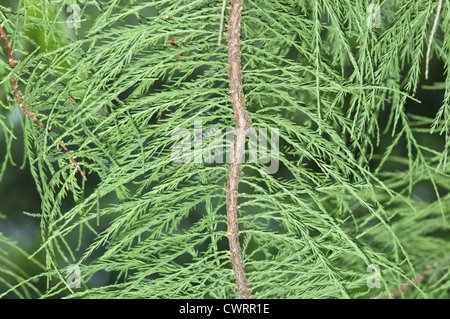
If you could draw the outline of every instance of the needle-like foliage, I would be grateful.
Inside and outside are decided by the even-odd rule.
[[[225,152],[226,132],[236,126],[230,98],[225,20],[223,39],[218,46],[222,0],[177,0],[133,1],[107,0],[103,1],[77,1],[81,9],[80,28],[67,29],[66,7],[73,1],[18,1],[16,9],[0,6],[0,21],[9,35],[17,65],[11,71],[6,50],[0,50],[0,85],[10,98],[1,102],[0,125],[2,129],[0,176],[8,169],[14,137],[10,122],[5,117],[19,108],[12,94],[11,79],[15,75],[25,103],[52,131],[46,131],[22,114],[26,162],[41,198],[39,218],[41,239],[40,248],[29,253],[32,260],[42,258],[41,272],[27,278],[21,270],[8,263],[0,275],[8,285],[0,296],[38,297],[127,298],[238,298],[227,239],[226,193],[228,164],[224,154],[222,163],[195,160],[194,144],[199,143],[203,151],[217,134],[223,137]],[[260,158],[255,162],[244,161],[239,186],[239,236],[250,290],[254,298],[370,298],[394,295],[396,290],[419,275],[430,272],[426,280],[417,281],[399,295],[415,298],[449,298],[450,140],[450,9],[444,5],[431,48],[430,77],[441,79],[439,83],[424,82],[425,57],[438,1],[422,0],[359,1],[343,0],[245,0],[241,27],[243,83],[247,109],[256,132],[279,130],[279,169],[272,175],[260,169],[268,165]],[[190,161],[174,162],[173,153],[179,140],[173,138],[173,131],[187,128],[192,148]],[[67,288],[70,264],[80,266],[81,288]],[[84,181],[66,153],[55,142],[63,139],[88,179]],[[416,95],[419,90],[433,90],[442,97],[437,105]],[[368,23],[370,4],[380,7],[380,27]],[[100,286],[91,286],[91,279],[106,270],[110,281]],[[45,290],[31,289],[36,278],[47,281]],[[369,285],[372,279],[380,280],[380,288]],[[380,269],[377,277],[367,269]],[[195,128],[201,123],[200,139]],[[39,37],[25,36],[35,31]]]

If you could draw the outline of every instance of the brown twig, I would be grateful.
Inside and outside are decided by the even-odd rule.
[[[426,55],[426,64],[425,75],[425,79],[428,79],[429,71],[429,62],[431,51],[431,47],[433,40],[437,27],[439,18],[443,7],[442,4],[443,0],[439,0],[437,7],[438,7],[437,10],[433,26],[431,32],[429,40],[428,47]]]
[[[44,125],[36,116],[33,112],[28,109],[28,106],[24,106],[23,102],[23,98],[20,94],[17,84],[17,79],[14,75],[12,79],[12,84],[13,92],[20,107],[24,114],[30,118],[45,130],[49,132],[52,131]],[[15,68],[15,61],[12,52],[12,48],[10,44],[8,36],[4,30],[3,25],[0,25],[0,35],[6,44],[6,48],[8,52],[9,60],[9,64],[12,70]],[[87,179],[85,175],[81,169],[78,163],[72,155],[71,160],[73,164],[78,171],[82,175],[83,179],[87,181]],[[59,141],[55,141],[67,154],[71,155],[71,153],[65,145]],[[70,98],[73,103],[74,103],[74,99]]]
[[[248,299],[252,298],[249,288],[248,281],[245,274],[241,248],[239,242],[239,234],[237,217],[238,207],[237,203],[238,193],[238,186],[240,178],[241,161],[245,147],[245,142],[247,131],[252,125],[251,119],[246,112],[244,91],[243,91],[240,48],[241,42],[240,36],[243,5],[243,0],[232,0],[229,14],[227,35],[228,45],[228,58],[229,68],[228,73],[230,81],[231,99],[233,107],[236,124],[236,134],[233,147],[233,153],[228,173],[228,183],[226,192],[227,214],[228,234],[230,249],[231,260],[236,281],[237,288],[242,299]]]
[[[167,45],[176,47],[175,40],[176,42],[176,38],[174,37],[169,43],[169,44]]]

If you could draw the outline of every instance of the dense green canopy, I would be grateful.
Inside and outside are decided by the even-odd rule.
[[[230,98],[226,33],[229,2],[226,7],[222,40],[218,46],[222,4],[221,0],[79,1],[68,10],[73,1],[26,1],[0,5],[0,22],[9,36],[16,64],[13,71],[8,63],[8,51],[0,44],[0,178],[0,202],[11,200],[5,194],[14,177],[6,176],[23,159],[23,170],[32,175],[32,186],[39,194],[40,206],[22,216],[37,221],[33,228],[41,235],[30,249],[11,241],[3,224],[14,216],[0,207],[0,262],[0,297],[195,298],[238,298],[228,247],[225,191],[228,165],[225,154],[222,161],[206,161],[214,137],[223,142],[223,151],[232,140],[226,136],[236,126]],[[269,175],[262,168],[269,165],[265,156],[249,161],[250,144],[241,172],[238,200],[240,239],[247,278],[253,298],[364,298],[395,297],[400,286],[422,274],[424,278],[399,294],[411,298],[448,298],[450,246],[450,72],[450,9],[445,5],[433,33],[438,1],[422,0],[353,1],[349,0],[245,0],[241,32],[243,81],[247,108],[260,144],[263,130],[267,132],[269,154],[275,155],[274,143],[279,142],[278,168]],[[26,106],[51,130],[45,130],[20,110],[10,82],[14,75]],[[175,161],[173,155],[180,143],[177,129],[189,145],[189,160]],[[76,268],[80,270],[81,288],[66,283]],[[428,81],[425,77],[426,55],[432,32]],[[85,182],[71,160],[72,154],[87,178]],[[17,189],[16,202],[31,194]],[[206,152],[195,160],[195,145]],[[57,140],[66,145],[71,155],[58,146]]]

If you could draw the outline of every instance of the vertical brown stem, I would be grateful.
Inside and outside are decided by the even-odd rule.
[[[33,112],[28,109],[28,106],[24,106],[23,102],[23,98],[20,94],[17,84],[17,79],[14,75],[12,79],[12,84],[13,92],[20,107],[26,116],[30,117],[33,121],[39,125],[44,129],[50,132],[50,129],[45,126],[36,116]],[[3,25],[0,25],[0,36],[4,41],[6,45],[6,48],[8,52],[10,69],[14,69],[15,65],[15,61],[12,52],[12,48],[9,42],[9,38],[3,28]],[[72,155],[71,160],[73,164],[78,171],[82,175],[83,179],[87,181],[87,179],[85,175],[81,169],[78,163]],[[59,141],[56,141],[57,144],[64,149],[67,154],[71,155],[71,153],[63,143]],[[75,104],[73,99],[70,100]]]
[[[240,39],[243,4],[243,0],[231,0],[230,14],[229,14],[227,35],[228,45],[228,57],[229,69],[228,73],[230,81],[231,98],[236,122],[236,134],[233,147],[233,153],[228,173],[228,183],[226,192],[227,212],[228,232],[231,260],[236,281],[237,288],[242,299],[248,299],[252,298],[249,288],[248,281],[245,274],[241,248],[239,242],[239,234],[237,217],[238,207],[237,203],[238,193],[238,186],[240,178],[241,161],[245,148],[245,140],[247,131],[251,126],[252,122],[245,110],[245,98],[243,90],[241,63]]]

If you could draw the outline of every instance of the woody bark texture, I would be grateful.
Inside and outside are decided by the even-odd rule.
[[[228,234],[230,249],[230,256],[233,267],[233,272],[236,278],[236,283],[241,299],[251,299],[252,296],[249,290],[249,285],[245,274],[241,248],[239,241],[238,218],[238,207],[237,203],[238,195],[238,187],[240,179],[241,160],[243,156],[245,148],[245,142],[247,131],[251,126],[251,120],[245,110],[245,98],[243,90],[241,63],[241,53],[240,49],[241,43],[241,25],[243,5],[244,0],[231,0],[230,14],[229,14],[227,34],[228,48],[228,58],[229,68],[228,73],[230,81],[231,98],[236,124],[236,132],[230,166],[228,172],[228,183],[226,192],[227,212]]]

